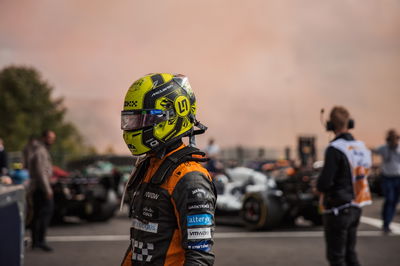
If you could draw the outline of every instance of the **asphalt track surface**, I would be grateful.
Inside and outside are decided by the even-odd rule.
[[[314,227],[301,222],[296,227],[282,227],[272,231],[254,232],[249,232],[240,226],[232,224],[217,224],[214,251],[216,258],[215,265],[274,265],[278,266],[307,265],[311,266],[328,265],[325,259],[325,245],[323,237],[322,227]],[[87,265],[106,266],[119,265],[125,251],[129,243],[128,236],[130,222],[125,214],[121,213],[107,223],[89,223],[78,221],[71,221],[66,224],[50,227],[48,240],[54,251],[50,253],[34,250],[26,249],[25,256],[25,266],[74,266]],[[379,216],[382,199],[375,199],[374,205],[364,208],[362,222],[359,228],[357,248],[361,263],[365,266],[383,265],[388,266],[400,265],[400,216],[398,212],[393,225],[394,233],[389,235],[383,235],[380,230],[381,223]]]

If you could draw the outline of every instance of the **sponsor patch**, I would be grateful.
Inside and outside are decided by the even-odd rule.
[[[191,229],[187,229],[188,231],[188,239],[211,239],[211,228],[195,228]]]
[[[166,87],[153,93],[151,96],[152,97],[153,97],[166,91],[167,90],[172,88],[173,86],[173,84],[171,84]],[[157,86],[158,82],[157,81],[153,83],[156,84],[153,86]]]
[[[152,206],[144,206],[142,209],[142,214],[144,217],[156,219],[158,218],[158,209],[156,207]]]
[[[158,231],[158,223],[154,223],[148,222],[150,223],[145,223],[135,218],[132,221],[132,227],[138,230],[139,230],[152,233],[157,233]]]
[[[197,215],[191,215],[187,216],[187,226],[189,227],[199,225],[212,225],[212,215],[210,214],[199,214]]]
[[[197,211],[201,210],[202,211],[207,210],[211,210],[212,208],[212,206],[210,202],[195,202],[187,204],[187,210],[190,211]]]
[[[206,190],[201,188],[196,188],[194,189],[190,189],[188,192],[188,198],[193,199],[199,200],[203,200],[207,198],[208,196],[208,194]]]
[[[188,249],[195,250],[199,250],[209,252],[211,249],[211,242],[208,240],[203,240],[205,241],[192,242],[188,242]]]
[[[145,192],[144,196],[147,198],[157,200],[159,198],[159,194],[152,192],[149,191]]]

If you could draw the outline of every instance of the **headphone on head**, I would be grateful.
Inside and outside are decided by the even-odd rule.
[[[324,110],[322,107],[321,112],[321,122],[325,127],[326,131],[334,131],[335,129],[335,128],[334,124],[330,121],[326,121],[325,126],[323,123],[323,116]],[[349,129],[353,129],[355,126],[355,121],[353,119],[349,119],[347,127]]]
[[[334,125],[331,121],[327,121],[325,127],[327,131],[333,131],[335,130],[335,126]],[[353,119],[349,119],[347,127],[349,129],[353,129],[355,125],[355,123]]]

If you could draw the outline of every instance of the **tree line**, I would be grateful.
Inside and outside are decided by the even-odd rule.
[[[3,68],[0,72],[0,138],[2,138],[8,151],[21,151],[30,137],[40,137],[41,132],[46,129],[52,129],[57,135],[57,140],[52,149],[56,163],[60,163],[65,160],[92,153],[96,153],[95,149],[85,144],[84,140],[76,126],[72,123],[65,120],[67,109],[64,104],[64,98],[53,98],[52,95],[54,89],[41,75],[38,70],[32,67],[20,66],[10,66]]]

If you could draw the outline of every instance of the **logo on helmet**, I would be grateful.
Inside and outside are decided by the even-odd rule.
[[[132,89],[134,91],[140,90],[143,83],[144,83],[144,79],[140,79],[136,81],[135,81],[132,85],[130,89]]]
[[[151,95],[153,97],[162,93],[163,93],[168,90],[172,88],[173,88],[173,84],[171,84],[166,87],[155,92]]]
[[[177,97],[174,103],[175,110],[178,115],[182,117],[183,117],[187,116],[190,110],[190,104],[189,99],[185,96],[181,96]]]

